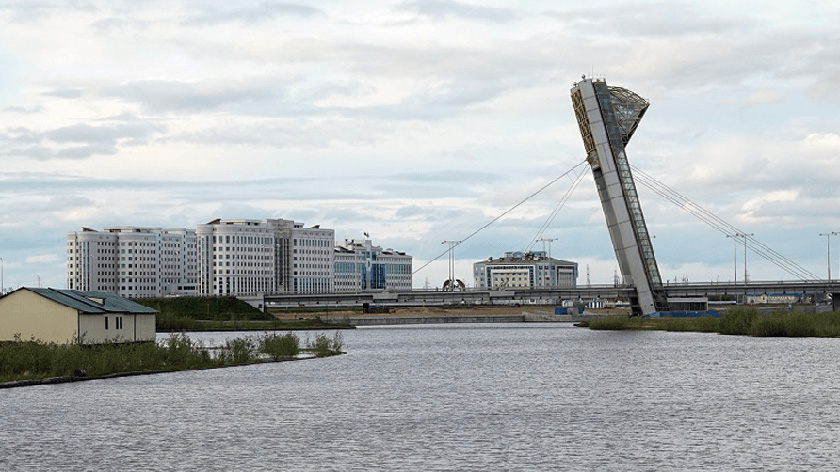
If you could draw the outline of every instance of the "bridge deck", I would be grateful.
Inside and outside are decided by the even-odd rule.
[[[431,306],[464,304],[475,305],[504,305],[529,304],[552,299],[557,303],[562,300],[584,300],[627,299],[636,292],[633,286],[594,285],[590,286],[543,288],[528,290],[503,290],[499,291],[477,290],[468,290],[452,292],[421,290],[394,292],[331,293],[327,294],[260,294],[239,297],[255,306],[270,307],[361,306],[365,304],[384,306]],[[665,285],[665,290],[669,298],[684,297],[709,297],[727,295],[732,296],[762,294],[813,294],[840,293],[840,282],[816,281],[760,281],[747,283],[693,283]]]

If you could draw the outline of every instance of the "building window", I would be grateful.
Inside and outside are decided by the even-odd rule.
[[[104,319],[105,321],[105,329],[108,330],[109,328],[108,322],[108,318],[106,315]]]

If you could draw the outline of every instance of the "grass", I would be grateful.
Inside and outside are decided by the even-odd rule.
[[[591,320],[588,328],[598,330],[653,330],[677,332],[717,332],[718,328],[718,318],[707,317],[691,318],[656,318],[624,317],[614,316]]]
[[[319,318],[299,320],[281,320],[277,319],[265,320],[235,320],[231,321],[205,320],[176,317],[172,317],[161,319],[160,315],[157,324],[157,332],[205,331],[231,331],[254,330],[295,330],[318,329],[352,328],[350,321],[325,321]]]
[[[132,299],[137,303],[153,308],[159,312],[156,321],[156,329],[160,332],[205,331],[322,329],[341,327],[348,328],[352,326],[347,322],[326,322],[317,317],[313,319],[286,321],[279,320],[272,315],[265,313],[234,297],[174,297],[172,298],[152,298]]]
[[[301,351],[299,339],[290,332],[284,335],[270,334],[259,337],[242,337],[228,340],[225,345],[211,351],[201,344],[182,334],[174,334],[159,342],[135,343],[117,343],[93,345],[72,344],[62,345],[37,341],[14,341],[0,344],[0,382],[74,376],[83,371],[89,377],[99,377],[129,372],[146,372],[214,368],[258,363],[269,359],[275,361],[294,358]],[[342,341],[341,334],[337,332],[333,339],[320,335],[304,349],[320,357],[341,353]]]
[[[640,318],[612,317],[589,321],[589,328],[599,330],[655,330],[705,332],[729,335],[745,335],[759,337],[840,337],[840,312],[811,313],[779,311],[766,315],[759,314],[755,308],[739,306],[728,309],[720,318],[705,317],[693,318]]]

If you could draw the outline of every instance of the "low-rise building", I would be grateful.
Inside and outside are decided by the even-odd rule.
[[[574,262],[547,257],[544,251],[518,252],[506,252],[504,256],[496,259],[492,258],[474,263],[474,280],[476,289],[497,290],[515,288],[529,289],[559,287],[575,287],[578,274],[578,264]]]
[[[127,342],[154,341],[156,336],[155,322],[157,311],[123,298],[111,292],[95,291],[61,290],[46,288],[22,288],[0,297],[0,341],[27,340],[32,339],[50,343],[63,344],[78,342],[93,344],[109,342]]]
[[[412,289],[412,256],[405,253],[388,248],[383,250],[381,246],[374,246],[369,238],[363,241],[347,240],[342,244],[335,244],[335,292],[353,292],[386,290],[393,291],[406,291]]]

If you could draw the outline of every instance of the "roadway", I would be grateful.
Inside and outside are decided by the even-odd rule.
[[[418,290],[395,292],[354,292],[319,294],[258,294],[238,297],[258,307],[321,307],[362,306],[366,304],[373,306],[416,306],[537,304],[551,299],[557,303],[561,300],[581,300],[586,301],[610,299],[629,299],[635,291],[634,287],[626,285],[592,285],[571,287],[548,287],[535,289],[483,290],[470,289],[461,291]],[[840,293],[840,281],[759,281],[746,283],[668,283],[664,288],[669,298],[731,296],[770,294],[815,294]],[[832,297],[839,302],[840,297]]]

